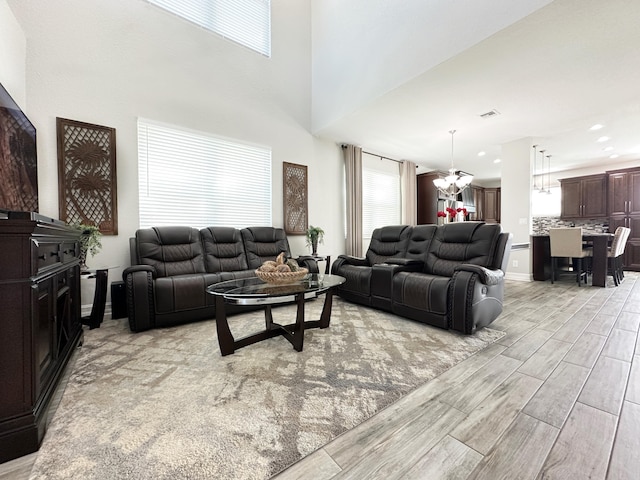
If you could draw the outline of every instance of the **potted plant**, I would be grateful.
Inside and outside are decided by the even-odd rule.
[[[82,224],[75,224],[74,227],[81,232],[80,241],[80,253],[79,257],[81,264],[81,269],[86,269],[87,267],[86,262],[88,253],[92,256],[97,254],[102,247],[101,242],[101,237],[102,235],[97,226]]]
[[[317,249],[318,243],[323,243],[324,232],[322,228],[310,225],[306,232],[306,237],[307,241],[306,245],[312,247],[312,255],[317,257]]]

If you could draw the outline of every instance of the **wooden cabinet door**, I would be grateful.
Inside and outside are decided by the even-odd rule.
[[[35,324],[33,334],[34,338],[35,356],[34,363],[35,369],[36,391],[36,397],[40,395],[42,388],[47,382],[50,376],[55,356],[54,338],[55,326],[54,296],[52,279],[41,280],[37,285],[37,314],[34,319]]]
[[[610,215],[622,215],[627,213],[627,209],[628,193],[629,189],[628,184],[628,177],[627,173],[618,173],[616,174],[610,174],[608,181],[609,209]],[[616,229],[610,229],[612,232]]]
[[[475,204],[476,212],[469,217],[473,220],[484,220],[484,189],[481,187],[472,186],[469,188],[473,188],[474,202]]]
[[[582,208],[582,182],[578,179],[573,180],[561,180],[561,218],[577,218],[581,216]]]
[[[631,231],[625,248],[624,257],[624,263],[625,269],[636,271],[640,271],[640,215],[633,215],[625,217],[626,221],[624,226],[630,227]],[[610,231],[612,231],[610,225]]]
[[[603,217],[608,215],[607,208],[607,177],[603,174],[602,176],[585,178],[582,182],[581,191],[582,189],[582,202],[583,208],[582,213],[582,217],[586,218]]]
[[[499,189],[495,188],[484,188],[484,221],[488,223],[499,223],[499,207],[500,209],[499,200]]]
[[[635,240],[633,241],[629,240],[626,245],[625,249],[623,266],[624,264],[624,270],[636,271],[640,271],[640,241]]]
[[[631,215],[640,215],[640,171],[628,173],[628,196],[627,213]]]

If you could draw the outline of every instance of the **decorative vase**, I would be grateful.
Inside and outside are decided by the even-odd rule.
[[[314,237],[311,239],[312,249],[312,256],[317,256],[317,255],[318,238]]]

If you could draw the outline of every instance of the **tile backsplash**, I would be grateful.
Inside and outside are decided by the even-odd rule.
[[[603,233],[608,232],[608,219],[577,219],[573,221],[559,219],[561,217],[547,216],[534,216],[532,219],[532,234],[548,234],[549,228],[564,227],[582,227],[586,232]]]

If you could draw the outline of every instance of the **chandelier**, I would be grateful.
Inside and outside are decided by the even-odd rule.
[[[451,134],[451,167],[449,170],[449,175],[444,178],[440,178],[433,180],[434,185],[436,186],[439,192],[450,198],[454,198],[469,186],[473,179],[473,176],[468,174],[458,175],[456,170],[453,165],[453,136],[457,130],[452,130],[448,132]]]

